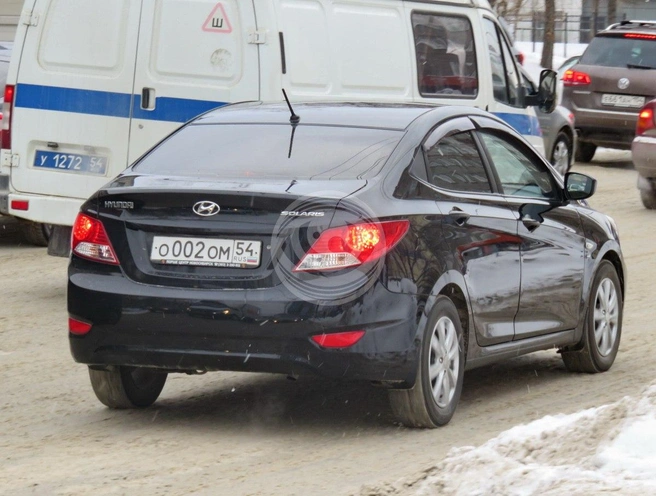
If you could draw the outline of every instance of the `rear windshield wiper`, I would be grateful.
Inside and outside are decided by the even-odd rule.
[[[647,66],[635,64],[628,63],[627,66],[627,68],[639,69],[651,70],[656,69],[656,67]]]

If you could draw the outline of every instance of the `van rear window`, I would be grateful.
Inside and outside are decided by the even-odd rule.
[[[610,36],[597,36],[591,42],[582,56],[579,63],[583,65],[592,65],[610,67],[618,67],[625,68],[634,66],[638,68],[649,68],[656,69],[656,40]]]
[[[133,167],[136,172],[163,175],[180,175],[198,177],[234,178],[291,179],[350,179],[371,177],[379,171],[403,135],[400,131],[382,129],[305,125],[301,124],[295,127],[287,124],[205,124],[187,126],[160,144]]]

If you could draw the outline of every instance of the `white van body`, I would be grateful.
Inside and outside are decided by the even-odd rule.
[[[284,87],[292,102],[332,100],[402,102],[467,105],[489,110],[509,122],[538,149],[544,149],[534,108],[510,101],[509,88],[520,75],[494,14],[486,0],[413,1],[387,0],[248,0],[27,0],[16,37],[7,83],[13,90],[13,102],[5,102],[5,128],[9,127],[12,141],[0,154],[0,213],[60,226],[71,226],[83,201],[170,132],[198,114],[229,102],[251,100],[280,101]],[[422,52],[437,51],[454,62],[457,89],[434,90],[426,81],[443,80],[442,76],[421,75],[427,60]],[[473,79],[463,77],[467,64],[477,72]],[[435,42],[435,34],[451,33],[447,41]]]

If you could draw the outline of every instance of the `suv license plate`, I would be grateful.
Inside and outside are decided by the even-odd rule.
[[[75,173],[82,173],[98,175],[105,175],[107,171],[107,165],[108,161],[106,157],[68,153],[37,150],[35,154],[34,167],[44,168],[58,170]]]
[[[641,108],[645,102],[645,98],[640,96],[621,95],[613,94],[603,94],[600,102],[604,105],[620,107],[635,108]]]
[[[150,258],[152,262],[169,265],[191,265],[217,267],[254,268],[260,266],[261,248],[262,243],[258,241],[226,239],[173,237],[163,236],[154,236]]]

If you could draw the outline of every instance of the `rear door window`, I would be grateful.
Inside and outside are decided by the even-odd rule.
[[[421,13],[413,12],[412,21],[416,54],[419,93],[425,97],[469,97],[474,98],[478,92],[478,80],[476,54],[471,24],[466,17],[450,15]]]

